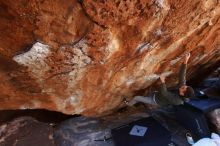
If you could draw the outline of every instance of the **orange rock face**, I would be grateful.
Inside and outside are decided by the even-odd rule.
[[[181,63],[181,59],[185,53],[191,52],[192,56],[189,62],[187,76],[188,79],[192,79],[201,74],[219,65],[220,59],[220,3],[216,0],[208,0],[204,1],[198,0],[148,0],[128,0],[124,1],[116,0],[112,1],[100,0],[95,1],[85,0],[81,1],[73,0],[0,0],[0,90],[0,109],[31,109],[42,108],[50,110],[59,111],[68,114],[80,114],[94,116],[105,114],[123,106],[123,96],[131,97],[144,88],[147,92],[149,88],[157,84],[158,78],[160,74],[164,74],[169,77],[167,81],[170,86],[175,84],[179,67]]]

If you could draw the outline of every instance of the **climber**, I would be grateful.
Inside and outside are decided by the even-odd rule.
[[[127,102],[127,105],[131,106],[139,102],[141,102],[149,104],[162,106],[175,105],[179,105],[184,103],[184,101],[188,101],[191,97],[194,97],[194,91],[192,87],[186,85],[186,78],[185,80],[187,64],[190,57],[190,53],[189,53],[185,55],[183,64],[181,66],[179,73],[179,82],[177,88],[177,94],[175,94],[175,92],[168,91],[165,82],[165,77],[161,75],[160,77],[160,81],[162,82],[161,88],[160,88],[159,92],[157,92],[152,96],[148,97],[140,96],[136,96],[129,102]]]

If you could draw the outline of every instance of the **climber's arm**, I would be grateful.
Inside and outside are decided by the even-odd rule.
[[[190,53],[188,53],[185,57],[183,64],[181,66],[179,73],[179,83],[178,84],[179,86],[186,85],[186,76],[187,64],[190,57]]]
[[[161,84],[162,82],[161,86],[160,91],[162,94],[166,94],[168,92],[167,89],[165,82],[165,76],[162,76],[161,74],[160,78]]]

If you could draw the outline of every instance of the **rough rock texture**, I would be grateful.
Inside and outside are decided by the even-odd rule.
[[[111,129],[114,128],[130,123],[132,121],[140,119],[146,117],[148,117],[148,114],[143,112],[137,112],[133,113],[130,111],[127,112],[118,114],[111,115],[103,118],[104,119],[96,118],[89,118],[81,116],[82,117],[72,118],[67,120],[61,123],[54,131],[54,140],[56,145],[59,146],[110,146],[114,146],[113,142],[111,138]],[[107,142],[103,142],[103,140],[105,136],[108,140]]]
[[[39,122],[36,120],[30,117],[21,117],[16,119],[15,119],[7,123],[1,124],[0,127],[0,145],[3,146],[40,146],[38,145],[47,146],[54,146],[53,137],[53,127],[48,124]]]
[[[210,121],[213,125],[215,127],[213,127],[215,131],[219,134],[220,134],[220,109],[215,109],[215,110],[209,113],[208,116],[210,120]]]
[[[142,89],[146,89],[157,84],[158,75],[163,74],[174,77],[168,78],[167,82],[171,85],[175,84],[178,69],[181,63],[181,59],[184,53],[191,52],[192,56],[188,68],[187,79],[192,79],[201,74],[211,70],[218,66],[220,61],[220,2],[216,0],[130,0],[121,1],[119,0],[99,0],[95,1],[85,0],[80,1],[74,0],[0,0],[0,90],[0,99],[1,109],[28,109],[43,108],[62,112],[68,114],[99,115],[106,114],[111,111],[122,106],[122,96],[126,96],[130,97],[136,94]]]
[[[112,137],[111,133],[111,129],[119,127],[123,127],[123,125],[127,125],[132,122],[150,116],[146,112],[146,108],[139,107],[132,109],[125,109],[122,111],[99,118],[91,118],[80,116],[82,117],[72,118],[67,120],[61,123],[54,131],[54,141],[56,145],[61,146],[115,146]],[[189,146],[185,137],[185,135],[188,131],[176,123],[172,118],[171,114],[165,109],[155,110],[151,114],[155,120],[156,120],[163,126],[170,131],[171,137],[172,142],[177,145],[184,146]],[[106,141],[103,141],[104,137],[106,138]]]

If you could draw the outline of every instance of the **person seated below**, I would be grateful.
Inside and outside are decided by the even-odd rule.
[[[132,106],[137,103],[140,102],[153,105],[165,106],[174,105],[179,105],[184,103],[184,101],[188,101],[190,98],[194,97],[194,91],[192,87],[186,85],[186,74],[187,64],[190,57],[190,53],[187,53],[185,57],[180,69],[179,74],[179,82],[177,86],[178,90],[178,94],[173,93],[175,92],[168,91],[165,82],[165,76],[160,75],[161,86],[159,92],[156,93],[152,96],[148,97],[140,96],[136,96],[129,102],[127,102],[127,105]]]

